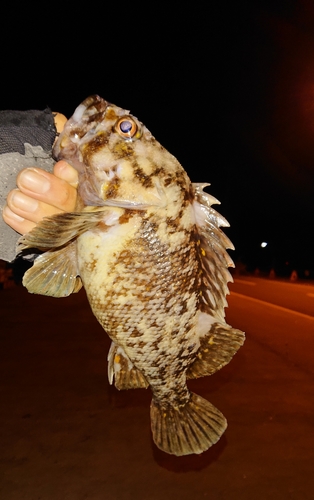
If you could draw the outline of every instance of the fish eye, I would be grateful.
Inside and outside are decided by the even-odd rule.
[[[115,127],[116,130],[119,134],[120,135],[125,138],[131,138],[136,134],[137,130],[137,125],[133,119],[129,117],[123,117],[118,120],[118,121]]]

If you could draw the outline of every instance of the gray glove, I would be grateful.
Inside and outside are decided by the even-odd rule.
[[[2,211],[6,202],[6,198],[9,192],[16,187],[16,177],[21,170],[28,167],[38,167],[50,172],[52,172],[54,162],[51,152],[56,133],[53,115],[49,109],[42,111],[35,110],[23,111],[0,111],[0,207],[1,211],[0,220],[0,259],[11,262],[16,258],[16,246],[20,235],[7,225],[2,218]]]

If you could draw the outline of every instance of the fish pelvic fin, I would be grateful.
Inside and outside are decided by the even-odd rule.
[[[147,388],[149,384],[141,371],[136,368],[124,351],[122,347],[118,346],[113,342],[112,343],[108,355],[108,378],[111,385],[114,381],[115,386],[118,390],[122,390],[142,388]]]
[[[225,430],[227,426],[227,421],[221,412],[205,399],[191,392],[191,398],[183,407],[175,408],[170,406],[166,409],[161,406],[153,398],[151,406],[151,425],[154,442],[158,448],[167,453],[179,456],[193,454],[199,454],[205,451],[218,441]]]
[[[187,371],[187,378],[191,379],[211,375],[230,362],[232,358],[243,344],[245,339],[245,333],[226,324],[214,323],[207,335],[206,335],[200,339],[200,347],[198,351],[196,360],[191,365]]]
[[[55,297],[66,297],[72,293],[76,293],[81,289],[82,285],[81,279],[78,275],[76,264],[76,243],[72,242],[71,244],[64,248],[58,250],[46,252],[36,258],[33,265],[24,275],[23,280],[23,284],[30,293],[45,295]]]

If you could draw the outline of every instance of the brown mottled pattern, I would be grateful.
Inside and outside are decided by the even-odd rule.
[[[83,283],[94,314],[113,341],[108,356],[108,375],[111,383],[114,378],[117,389],[125,389],[151,386],[153,393],[151,416],[153,438],[159,448],[169,453],[180,455],[203,452],[215,443],[226,429],[226,419],[212,404],[187,390],[186,379],[212,374],[230,361],[244,341],[244,333],[224,323],[225,296],[228,292],[227,283],[231,278],[227,268],[233,264],[226,250],[233,245],[219,228],[229,224],[211,206],[216,200],[204,191],[205,184],[192,184],[179,162],[156,141],[146,127],[127,111],[108,103],[97,96],[92,96],[79,105],[61,134],[54,149],[54,156],[68,160],[79,172],[79,202],[74,213],[57,215],[44,219],[23,239],[22,248],[34,247],[49,250],[36,259],[33,267],[25,274],[23,282],[30,292],[60,297],[77,292]]]
[[[82,151],[83,161],[88,165],[92,156],[101,149],[108,144],[110,134],[102,132],[102,133],[97,134],[94,138],[90,140],[86,146],[82,148]]]
[[[148,188],[153,186],[152,177],[152,175],[148,175],[144,173],[142,169],[138,166],[137,166],[136,162],[133,162],[134,174],[135,176],[143,186]]]
[[[145,217],[137,236],[127,244],[125,249],[117,254],[108,273],[108,282],[113,278],[113,286],[106,287],[106,279],[102,285],[104,302],[100,301],[96,290],[88,290],[89,300],[96,316],[113,341],[123,347],[124,351],[149,382],[156,397],[166,405],[171,402],[176,405],[182,404],[189,398],[185,383],[185,371],[195,357],[198,346],[195,336],[195,319],[197,299],[196,278],[198,271],[198,263],[196,257],[196,245],[194,239],[187,237],[185,246],[171,248],[160,241],[156,233],[158,226],[155,216],[153,221]],[[123,297],[129,299],[124,302]]]
[[[129,210],[125,210],[123,214],[119,218],[119,224],[124,224],[130,221],[130,220],[134,215],[138,215],[139,212],[137,211]]]
[[[105,199],[124,199],[131,181],[134,186],[138,184],[143,189],[153,189],[158,184],[163,191],[169,190],[169,211],[167,207],[162,211],[133,212],[128,210],[119,218],[119,223],[127,225],[133,218],[142,217],[142,223],[135,237],[125,242],[122,250],[103,255],[105,259],[111,258],[111,264],[106,270],[107,275],[97,290],[87,283],[93,283],[93,275],[100,272],[101,264],[95,265],[95,255],[85,248],[81,274],[95,315],[116,344],[122,347],[127,355],[149,382],[156,397],[166,404],[171,402],[181,406],[190,398],[185,382],[185,372],[195,357],[199,344],[196,332],[196,321],[199,296],[197,277],[200,271],[193,221],[182,223],[193,200],[190,181],[181,165],[143,128],[140,141],[147,149],[147,154],[143,157],[143,148],[138,148],[137,141],[126,141],[113,132],[115,120],[124,113],[112,105],[107,104],[105,121],[99,121],[101,114],[97,111],[93,120],[89,116],[85,130],[90,129],[92,122],[95,129],[95,135],[81,145],[80,150],[87,169],[91,169],[96,155],[106,152],[112,160],[105,169],[112,174],[103,187]],[[126,184],[118,175],[117,166],[122,158],[132,168],[133,176]],[[91,104],[87,113],[93,108]]]
[[[79,124],[75,124],[74,127],[72,123],[69,133],[69,136],[72,137],[77,136],[81,138],[93,127],[95,123],[102,121],[104,117],[104,113],[106,112],[108,106],[107,102],[97,96],[91,96],[84,101],[85,110],[83,120],[81,120]],[[109,114],[107,111],[107,116]]]
[[[196,358],[201,339],[197,329],[200,313],[208,313],[208,322],[223,320],[223,310],[226,291],[226,278],[225,243],[219,236],[219,225],[201,221],[201,225],[196,226],[193,204],[197,198],[188,176],[177,160],[155,140],[145,126],[127,112],[95,96],[85,101],[79,111],[86,107],[82,115],[78,112],[67,124],[57,144],[63,144],[63,137],[73,142],[77,148],[76,156],[83,159],[84,172],[80,179],[88,179],[89,188],[84,191],[82,197],[85,205],[94,205],[102,198],[104,205],[114,203],[123,210],[112,229],[101,240],[100,227],[79,237],[78,247],[80,274],[96,317],[113,340],[150,384],[155,398],[162,407],[185,405],[191,399],[186,384],[186,371]],[[135,123],[136,136],[127,138],[116,123],[124,117]],[[200,203],[207,199],[198,192]],[[206,210],[211,218],[212,214],[210,206]]]

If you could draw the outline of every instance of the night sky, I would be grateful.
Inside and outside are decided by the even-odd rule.
[[[311,270],[314,279],[313,229],[314,201],[314,6],[311,0],[263,1],[252,2],[215,2],[209,3],[210,12],[192,2],[188,8],[179,3],[176,12],[152,3],[128,5],[127,9],[119,2],[116,6],[85,4],[84,10],[56,5],[51,9],[45,7],[33,14],[25,4],[14,18],[4,14],[2,21],[8,31],[2,33],[2,59],[0,109],[43,109],[47,106],[70,116],[78,104],[90,94],[97,93],[107,100],[132,111],[164,146],[179,159],[193,182],[210,182],[209,192],[221,201],[219,211],[232,225],[226,232],[237,248],[231,255],[236,261],[241,260],[251,269],[275,267],[278,274],[286,274],[295,268],[302,276],[305,269]],[[269,242],[265,250],[259,248],[262,241]],[[12,41],[17,39],[19,48],[13,48]]]

